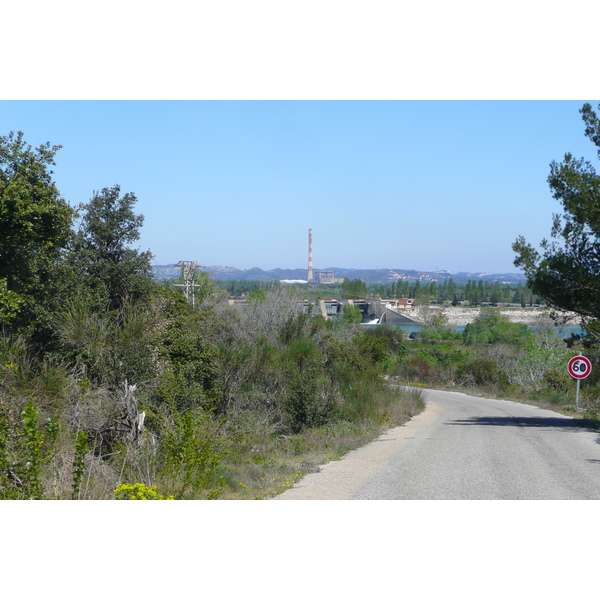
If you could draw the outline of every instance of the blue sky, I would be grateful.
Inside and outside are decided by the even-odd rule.
[[[514,271],[511,243],[521,234],[536,244],[550,232],[552,214],[560,210],[546,183],[551,160],[561,160],[566,151],[596,162],[595,148],[584,136],[579,109],[584,101],[70,101],[0,101],[0,133],[21,129],[32,146],[47,141],[64,146],[58,153],[54,177],[64,198],[74,205],[89,200],[93,191],[116,184],[138,196],[137,210],[146,217],[139,248],[153,251],[155,264],[168,264],[183,259],[210,265],[304,268],[307,262],[307,231],[313,229],[314,268],[339,267],[501,272]]]

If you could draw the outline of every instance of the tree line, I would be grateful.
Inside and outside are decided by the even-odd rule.
[[[398,298],[413,298],[422,304],[443,304],[477,306],[484,304],[518,304],[524,307],[539,304],[544,300],[538,295],[533,293],[528,286],[521,284],[505,284],[480,280],[459,284],[451,278],[442,282],[400,281],[388,284],[376,283],[366,283],[359,280],[346,280],[339,290],[344,297],[351,298],[365,297]]]
[[[451,278],[442,282],[401,281],[388,283],[365,282],[360,279],[350,279],[346,278],[343,283],[312,286],[299,285],[295,286],[302,295],[312,299],[329,297],[358,299],[369,298],[414,298],[419,304],[428,304],[478,306],[485,304],[517,304],[523,307],[544,304],[544,299],[539,295],[534,293],[526,284],[504,284],[480,280],[472,280],[465,283],[456,283]],[[277,281],[229,280],[215,280],[211,282],[215,289],[221,290],[230,297],[235,298],[245,297],[258,290],[272,290],[284,285]]]

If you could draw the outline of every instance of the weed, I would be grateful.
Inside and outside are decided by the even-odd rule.
[[[204,489],[210,488],[219,481],[218,473],[220,457],[216,450],[215,442],[210,431],[210,417],[201,411],[194,415],[190,412],[186,412],[183,416],[176,418],[173,429],[167,431],[162,443],[162,449],[164,456],[164,465],[163,474],[174,486],[176,498],[183,498],[190,495],[193,496]]]
[[[79,499],[81,483],[85,469],[85,457],[89,449],[88,446],[88,437],[87,433],[83,431],[78,431],[75,447],[75,456],[73,464],[72,477],[72,489],[71,498],[75,498]]]

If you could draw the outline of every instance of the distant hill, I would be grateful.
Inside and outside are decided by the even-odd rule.
[[[497,281],[504,284],[526,283],[526,277],[519,273],[503,273],[499,274],[462,272],[454,273],[447,271],[430,272],[413,270],[397,269],[347,269],[335,267],[329,267],[319,270],[333,271],[336,278],[360,279],[367,282],[389,283],[400,280],[428,282],[432,281],[441,282],[451,279],[456,283],[465,283],[471,280],[479,280],[491,282]],[[208,273],[215,280],[256,280],[260,281],[279,280],[306,280],[307,274],[307,269],[275,269],[266,271],[257,267],[250,269],[244,269],[240,267],[216,266],[202,266],[200,269]],[[178,278],[181,274],[179,268],[172,264],[153,266],[155,277],[162,279]]]

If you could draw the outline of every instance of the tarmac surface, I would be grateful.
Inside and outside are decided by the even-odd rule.
[[[589,428],[590,423],[536,407],[502,400],[486,399],[453,392],[425,390],[427,404],[425,410],[404,425],[387,431],[375,441],[349,453],[341,460],[324,464],[320,472],[308,475],[274,500],[317,499],[355,499],[470,500],[477,499],[500,500],[545,500],[600,499],[600,433]]]

